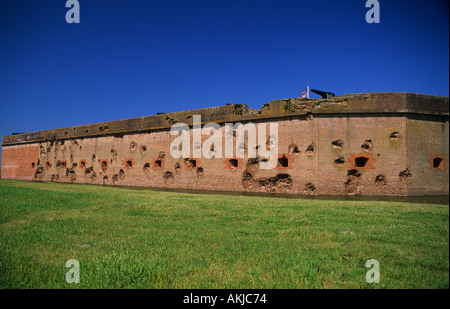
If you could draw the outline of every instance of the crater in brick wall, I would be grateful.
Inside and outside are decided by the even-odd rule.
[[[392,132],[390,135],[390,139],[393,141],[397,141],[400,137],[400,133],[398,132]]]
[[[84,170],[84,176],[87,176],[92,173],[94,169],[93,168],[92,166],[89,167]]]
[[[174,174],[172,172],[168,171],[167,171],[163,174],[163,178],[166,184],[167,183],[172,183],[174,180]]]
[[[117,149],[116,151],[113,147],[110,151],[111,155],[112,155],[113,159],[117,159],[118,155]]]
[[[140,154],[143,155],[145,154],[147,150],[147,146],[143,145],[142,144],[139,148]]]
[[[132,143],[131,141],[129,148],[130,152],[134,152],[136,151],[138,147],[137,143],[133,141]]]
[[[123,169],[120,169],[119,174],[118,175],[120,180],[123,180],[125,177],[125,173]]]
[[[316,193],[316,189],[314,185],[311,183],[307,183],[304,188],[304,190],[303,190],[305,194],[314,194]]]
[[[373,147],[373,141],[370,139],[366,140],[361,146],[361,149],[366,152],[371,151]]]
[[[255,190],[265,192],[285,192],[290,191],[293,181],[292,177],[288,174],[279,174],[273,177],[265,178],[260,178],[255,180],[250,172],[244,171],[242,178],[242,185],[244,189]]]
[[[345,166],[345,162],[346,162],[344,157],[343,156],[339,156],[338,158],[334,160],[334,164],[336,167],[340,167],[341,168]]]
[[[296,144],[293,143],[289,145],[288,150],[288,154],[292,156],[296,156],[297,155],[301,153],[299,152],[301,152]]]
[[[177,162],[175,165],[175,171],[176,173],[180,173],[181,171],[181,167],[179,163]]]
[[[198,162],[194,159],[185,158],[184,161],[186,167],[189,168],[195,168],[197,163]]]
[[[347,176],[347,180],[345,184],[345,193],[351,195],[359,195],[360,193],[360,184],[361,174],[358,170],[354,169],[348,171]]]
[[[341,140],[336,140],[331,143],[333,147],[334,148],[338,149],[342,149],[344,146],[344,142]]]
[[[34,173],[33,176],[32,180],[35,181],[41,181],[45,170],[43,166],[39,164],[38,164]]]
[[[385,175],[379,174],[381,175],[377,175],[375,179],[375,184],[378,186],[382,187],[386,187],[387,185],[387,181]]]
[[[118,174],[114,174],[111,179],[111,181],[113,184],[117,184],[119,179],[119,175]]]
[[[316,150],[316,146],[315,143],[311,143],[307,148],[305,152],[308,156],[313,156]]]
[[[401,182],[409,183],[412,177],[412,174],[408,167],[407,169],[399,173],[399,178]]]
[[[203,177],[204,173],[204,169],[202,167],[198,167],[196,173],[197,177]]]
[[[148,162],[144,164],[143,170],[146,172],[148,172],[150,169],[150,162],[149,164]]]

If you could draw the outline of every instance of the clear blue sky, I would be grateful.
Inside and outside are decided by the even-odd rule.
[[[243,102],[252,108],[259,108],[269,100],[299,96],[308,81],[312,88],[333,91],[336,95],[365,92],[410,92],[449,96],[449,13],[448,0],[379,0],[381,11],[381,24],[367,24],[365,0],[176,0],[79,0],[81,21],[78,25],[65,22],[66,0],[1,0],[0,8],[0,137],[15,132],[28,132],[151,115],[160,112],[170,112]]]

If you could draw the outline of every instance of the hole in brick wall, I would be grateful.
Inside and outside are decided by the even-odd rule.
[[[101,169],[102,169],[104,170],[108,168],[108,161],[106,160],[101,160],[100,163]]]
[[[108,176],[106,175],[104,176],[103,177],[103,183],[104,183],[108,180]]]
[[[438,168],[443,168],[444,162],[443,158],[437,157],[435,158],[433,158],[432,164],[433,168],[440,169]]]
[[[111,180],[113,184],[117,184],[119,179],[119,175],[117,174],[115,174],[113,175]]]
[[[145,163],[143,169],[145,171],[149,171],[150,167],[150,163]]]
[[[377,175],[375,179],[375,184],[379,186],[386,186],[387,182],[386,177],[384,175],[380,174],[381,175]]]
[[[61,162],[59,159],[56,163],[56,167],[59,168],[61,166]]]
[[[372,140],[369,139],[367,140],[361,145],[361,149],[364,151],[368,151],[372,150],[373,146],[373,144]]]
[[[279,174],[273,177],[267,178],[260,178],[255,180],[250,172],[245,171],[242,176],[241,182],[244,189],[248,189],[252,190],[252,189],[260,191],[271,192],[279,192],[290,191],[293,181],[292,177],[288,174]]]
[[[175,171],[176,173],[180,173],[181,171],[181,167],[179,163],[177,162],[175,165]]]
[[[91,173],[93,172],[93,167],[92,166],[90,167],[85,169],[84,171],[84,175],[86,176]]]
[[[400,181],[405,182],[409,182],[412,176],[412,174],[408,167],[406,170],[400,172],[399,175]]]
[[[155,160],[154,163],[155,168],[162,168],[162,160]]]
[[[163,174],[163,178],[167,184],[167,182],[172,182],[174,178],[174,174],[172,172],[168,171],[167,171]]]
[[[358,170],[354,169],[348,171],[347,176],[347,180],[345,184],[345,190],[346,194],[360,194],[360,182],[361,174]]]
[[[264,191],[273,192],[278,192],[289,191],[291,187],[293,181],[291,176],[288,174],[279,174],[274,177],[257,179],[258,184],[260,189]]]
[[[91,179],[91,180],[95,181],[97,177],[97,176],[95,172],[93,172],[90,177]]]
[[[316,191],[316,190],[315,186],[311,183],[307,183],[304,188],[304,193],[309,194],[315,193]]]
[[[158,158],[159,160],[163,160],[165,158],[165,154],[162,150],[160,153],[159,151]]]
[[[95,160],[96,156],[94,153],[92,156],[92,160]]]
[[[340,149],[344,147],[344,142],[341,140],[336,140],[331,143],[334,148]]]
[[[354,178],[359,178],[361,177],[361,173],[357,170],[356,169],[352,169],[348,171],[347,176]]]
[[[186,167],[191,168],[195,168],[197,164],[197,161],[194,159],[185,159],[185,163]]]
[[[87,164],[86,160],[80,160],[80,168],[86,168]]]
[[[52,166],[51,162],[50,161],[46,161],[45,165],[47,169],[48,168],[51,168]]]
[[[119,179],[122,180],[125,178],[125,174],[124,170],[120,169],[119,174]]]
[[[113,159],[117,159],[118,155],[117,150],[116,151],[113,147],[110,151],[111,155],[112,155]]]
[[[133,168],[133,161],[131,160],[126,160],[125,163],[125,168]]]
[[[390,139],[393,140],[398,140],[400,136],[400,133],[398,132],[392,132],[390,135]]]
[[[197,176],[198,177],[202,177],[204,173],[204,169],[202,167],[198,167],[196,172]]]
[[[31,165],[32,168],[35,168],[35,164],[36,166],[35,162],[32,162]]]
[[[136,142],[131,142],[129,148],[130,152],[135,152],[137,150],[138,146]]]
[[[288,157],[287,159],[284,155],[280,158],[278,158],[277,168],[287,168],[289,166],[289,162]]]
[[[72,163],[72,168],[77,167],[77,163],[73,162],[75,163]]]
[[[343,167],[345,164],[345,158],[341,156],[339,157],[335,160],[334,159],[334,164],[338,167]]]
[[[254,183],[253,175],[247,171],[245,171],[242,176],[242,180],[241,180],[243,188],[245,189],[252,188]]]
[[[316,151],[316,147],[315,143],[311,143],[313,144],[310,144],[307,148],[305,152],[308,156],[312,156],[315,152]]]
[[[300,153],[300,151],[297,145],[293,144],[291,144],[288,149],[288,153],[291,155],[296,155]]]
[[[54,182],[55,180],[55,176],[57,175],[53,174],[52,174],[50,178],[50,181]]]
[[[147,150],[147,146],[143,145],[141,145],[139,149],[140,150],[140,154],[143,155],[145,154]]]
[[[370,160],[366,157],[361,157],[363,156],[355,158],[355,167],[363,168],[364,167],[368,164],[366,163]]]
[[[122,140],[124,135],[124,134],[119,133],[117,134],[112,135],[115,136],[113,137],[119,140]]]
[[[60,167],[63,168],[67,168],[67,162],[65,161],[61,161],[60,163]]]
[[[229,166],[230,168],[235,169],[233,168],[238,168],[238,164],[239,164],[237,159],[230,159],[228,160]]]

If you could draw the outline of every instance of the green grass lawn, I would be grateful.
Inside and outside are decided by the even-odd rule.
[[[449,207],[445,205],[404,203],[373,201],[349,201],[192,194],[144,190],[135,190],[98,186],[24,182],[0,180],[0,288],[280,288],[449,288]],[[70,258],[80,261],[80,284],[70,284],[65,281],[66,263]],[[380,284],[366,283],[366,262],[370,259],[377,259],[380,264]]]

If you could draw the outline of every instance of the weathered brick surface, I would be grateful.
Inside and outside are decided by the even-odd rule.
[[[291,99],[272,101],[258,111],[250,110],[244,105],[237,105],[138,118],[107,123],[30,133],[3,138],[2,178],[29,180],[135,186],[237,191],[275,192],[301,194],[342,195],[409,195],[448,194],[448,98],[410,94],[362,94],[344,96],[328,100],[313,100]],[[212,121],[219,123],[253,121],[278,124],[278,149],[280,157],[284,155],[288,162],[286,166],[271,170],[261,170],[246,156],[231,163],[225,158],[198,158],[194,167],[183,159],[174,159],[170,154],[170,146],[175,137],[169,134],[170,124],[177,121],[192,124],[192,115],[202,115],[203,124]],[[433,169],[434,158],[442,158],[442,165]],[[236,138],[226,136],[221,125],[223,140],[231,138],[237,148]],[[260,141],[259,147],[265,146],[266,141]],[[202,136],[203,142],[210,136]],[[250,147],[246,141],[245,148]]]
[[[29,144],[25,145],[21,145],[5,147],[2,150],[2,166],[1,168],[2,178],[5,179],[32,180],[32,177],[36,169],[39,164],[39,146],[35,144]]]

